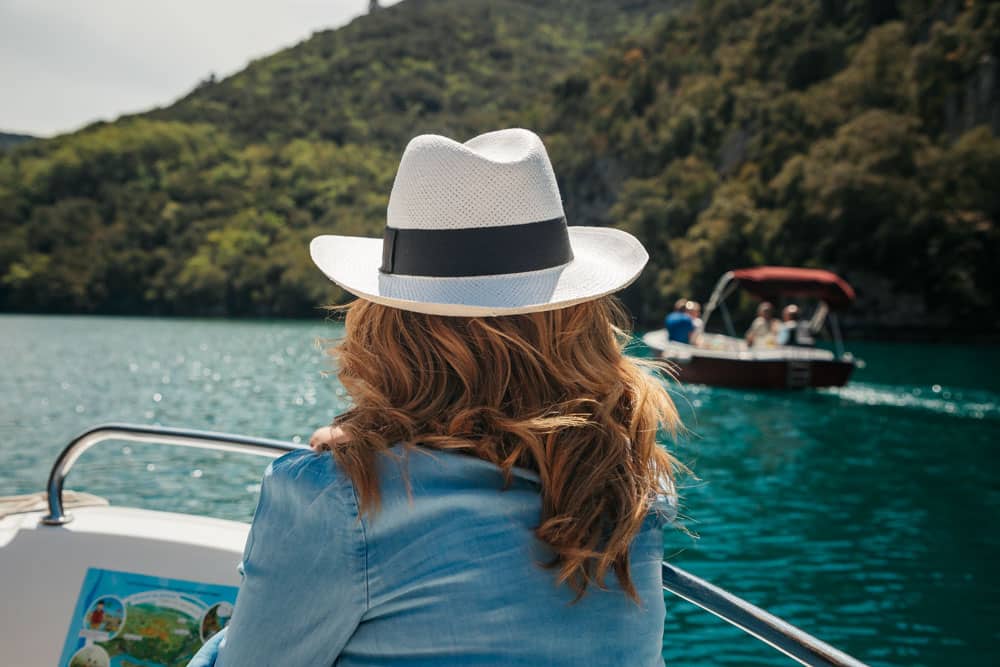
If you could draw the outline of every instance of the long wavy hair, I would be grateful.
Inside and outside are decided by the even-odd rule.
[[[639,601],[629,570],[629,549],[657,494],[673,494],[674,458],[656,442],[659,433],[675,433],[679,425],[677,411],[653,365],[624,355],[630,319],[614,298],[607,297],[556,310],[504,317],[451,317],[422,314],[358,300],[346,307],[345,337],[328,350],[339,363],[338,378],[353,400],[353,407],[334,422],[344,430],[345,442],[331,446],[336,461],[355,484],[362,513],[375,514],[380,501],[375,456],[397,443],[461,452],[496,464],[509,483],[514,466],[536,471],[540,479],[541,520],[534,533],[555,555],[547,565],[557,571],[557,580],[572,587],[579,599],[591,583],[603,588],[607,572],[612,569],[626,594]]]

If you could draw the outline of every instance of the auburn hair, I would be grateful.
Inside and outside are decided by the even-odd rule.
[[[629,549],[658,494],[673,494],[674,458],[656,442],[658,434],[677,432],[678,413],[653,363],[624,355],[630,319],[615,299],[607,297],[555,310],[503,317],[457,317],[420,314],[357,299],[346,307],[345,336],[329,351],[339,363],[338,376],[354,405],[334,422],[345,431],[344,442],[331,446],[338,465],[354,482],[362,513],[374,515],[380,502],[375,456],[397,443],[460,452],[494,463],[509,483],[514,466],[533,470],[540,477],[541,517],[534,534],[555,554],[547,566],[557,570],[557,580],[572,587],[580,598],[590,583],[603,588],[606,574],[612,569],[626,594],[639,601],[629,570]]]

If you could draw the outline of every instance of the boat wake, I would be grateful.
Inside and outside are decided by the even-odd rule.
[[[920,410],[963,418],[978,419],[1000,420],[1000,396],[994,392],[982,390],[952,389],[939,385],[925,386],[906,386],[863,383],[852,383],[845,387],[820,390],[824,393],[834,395],[844,401],[873,406],[887,406]]]

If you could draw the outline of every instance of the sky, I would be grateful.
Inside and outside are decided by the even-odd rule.
[[[131,0],[0,0],[0,131],[49,136],[72,131],[97,120],[113,120],[120,115],[165,105],[184,95],[212,73],[221,78],[242,69],[249,61],[307,39],[313,32],[345,24],[368,9],[368,0]],[[382,7],[394,4],[399,0],[381,0]]]

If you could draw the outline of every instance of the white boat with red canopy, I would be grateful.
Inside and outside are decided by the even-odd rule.
[[[207,638],[226,625],[232,612],[239,580],[236,568],[250,527],[245,523],[184,514],[112,506],[102,498],[63,490],[65,479],[80,454],[105,441],[154,443],[252,454],[273,457],[302,447],[291,443],[236,435],[149,426],[109,424],[92,428],[72,441],[54,462],[45,493],[0,499],[0,600],[0,651],[6,664],[28,667],[106,667],[113,665],[141,665],[145,667],[182,667]],[[865,667],[862,663],[751,604],[664,561],[663,588],[725,620],[804,665],[832,667]]]
[[[790,389],[843,386],[847,383],[856,365],[855,358],[844,347],[835,312],[848,308],[855,300],[854,290],[843,278],[827,270],[791,267],[761,266],[726,272],[719,280],[705,309],[704,322],[706,329],[715,311],[720,313],[726,333],[704,333],[696,346],[670,340],[665,329],[648,332],[643,338],[645,344],[675,366],[679,382],[739,388]],[[774,341],[751,347],[737,333],[724,300],[740,288],[754,297],[779,304],[790,299],[809,299],[817,304],[810,318],[800,323],[799,345],[779,345]],[[810,346],[809,342],[827,326],[834,346],[833,351]]]

